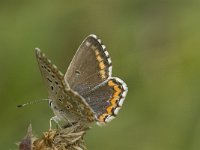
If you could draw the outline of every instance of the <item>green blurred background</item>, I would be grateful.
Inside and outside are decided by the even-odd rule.
[[[110,150],[110,149],[121,150],[200,150],[200,144],[200,66],[200,1],[196,0],[181,0],[183,1],[173,0],[166,1],[162,0],[126,0],[78,1],[60,0],[56,1],[42,0],[37,0],[33,1],[27,0],[10,1],[0,0],[0,75],[1,79],[0,84],[0,149],[4,150],[17,149],[16,143],[25,135],[28,126],[31,121],[35,135],[39,135],[49,128],[49,119],[53,114],[46,102],[17,109],[16,105],[35,99],[47,98],[47,92],[43,83],[36,61],[34,48],[38,47],[44,51],[47,55],[58,67],[64,73],[79,45],[86,36],[93,33],[99,36],[107,47],[113,62],[113,75],[121,78],[128,84],[129,90],[125,103],[117,118],[104,127],[99,127],[95,125],[86,135],[86,140],[89,150]]]

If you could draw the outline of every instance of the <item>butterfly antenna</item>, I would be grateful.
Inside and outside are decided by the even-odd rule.
[[[40,102],[47,101],[51,100],[49,99],[42,99],[38,100],[34,100],[23,104],[17,105],[17,108],[19,108],[29,105],[36,104]]]

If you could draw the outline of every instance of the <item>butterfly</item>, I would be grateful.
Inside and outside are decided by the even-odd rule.
[[[66,74],[62,74],[55,65],[51,63],[51,62],[40,49],[36,48],[36,56],[38,63],[42,76],[47,88],[49,97],[49,103],[55,115],[52,119],[58,123],[63,122],[65,126],[71,124],[79,122],[84,124],[88,124],[94,122],[100,125],[109,122],[115,118],[122,106],[128,91],[128,87],[124,81],[117,77],[112,77],[112,64],[110,56],[106,48],[102,43],[100,39],[98,39],[96,35],[91,34],[85,38],[79,47],[70,64],[66,72]]]

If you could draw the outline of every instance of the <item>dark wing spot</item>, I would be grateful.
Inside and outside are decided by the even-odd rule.
[[[51,88],[52,92],[54,89],[54,87],[52,85]]]
[[[76,75],[80,75],[80,71],[79,70],[75,70]]]
[[[47,80],[52,83],[52,79],[51,81],[47,76]]]
[[[71,109],[70,105],[66,105],[67,110],[68,109]]]

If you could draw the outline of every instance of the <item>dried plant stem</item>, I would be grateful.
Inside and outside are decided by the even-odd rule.
[[[44,132],[41,138],[35,138],[32,134],[32,130],[31,125],[29,126],[27,134],[24,138],[20,143],[19,146],[19,150],[85,150],[87,149],[83,137],[88,129],[90,128],[86,127],[85,127],[79,124],[75,124],[75,125],[62,129],[52,129],[46,132]]]

